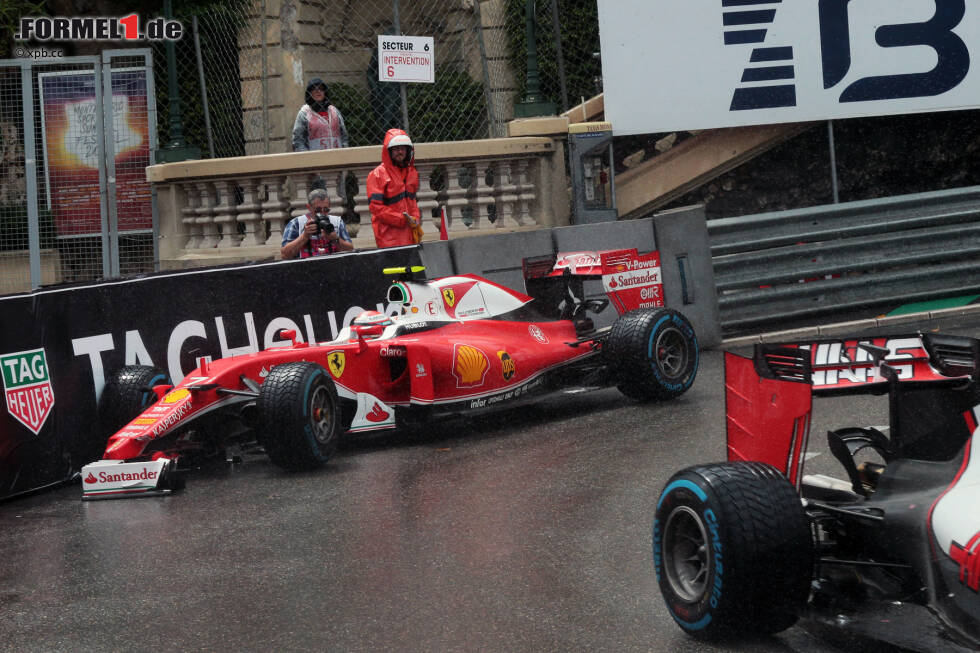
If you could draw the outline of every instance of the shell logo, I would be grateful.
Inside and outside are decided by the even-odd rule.
[[[489,359],[483,351],[475,347],[457,344],[454,348],[454,361],[453,374],[457,380],[457,387],[475,387],[483,385],[486,373],[489,368]]]
[[[173,391],[164,396],[163,403],[168,404],[174,404],[188,397],[190,393],[187,389],[181,388]]]
[[[132,421],[134,425],[150,425],[155,424],[157,420],[153,418],[138,418]]]

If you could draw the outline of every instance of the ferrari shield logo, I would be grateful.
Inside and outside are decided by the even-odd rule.
[[[346,357],[344,352],[338,351],[328,353],[328,368],[330,372],[335,378],[340,379],[344,372],[346,363]]]
[[[456,299],[454,290],[451,288],[446,288],[442,290],[442,294],[445,302],[447,306],[452,307],[454,306]]]
[[[25,351],[0,356],[0,362],[8,412],[37,436],[51,412],[54,402],[54,396],[46,361],[45,350],[41,349]]]

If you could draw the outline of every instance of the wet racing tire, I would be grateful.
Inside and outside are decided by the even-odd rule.
[[[171,384],[168,375],[156,367],[140,365],[122,367],[107,378],[98,406],[101,433],[103,437],[103,446],[106,439],[114,434],[136,417],[157,400],[157,395],[151,390],[154,386]]]
[[[679,396],[690,388],[696,376],[699,360],[699,349],[693,326],[681,313],[671,309],[638,309],[623,315],[614,323],[604,346],[604,352],[612,369],[617,386],[622,393],[635,400],[669,399]]]
[[[261,385],[257,405],[259,438],[271,460],[277,465],[287,470],[307,470],[317,468],[326,462],[336,450],[341,429],[340,403],[334,383],[322,366],[308,362],[293,362],[275,366]]]
[[[779,632],[795,624],[809,597],[814,551],[810,526],[798,494],[788,480],[771,465],[754,462],[733,462],[691,467],[672,475],[660,496],[653,525],[653,556],[659,587],[672,617],[688,634],[709,640],[722,635],[763,635]]]

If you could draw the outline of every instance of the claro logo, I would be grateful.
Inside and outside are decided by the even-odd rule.
[[[902,3],[894,3],[896,14],[877,16],[873,26],[859,28],[851,24],[850,14],[870,0],[818,0],[819,32],[823,89],[830,90],[841,84],[854,63],[853,41],[870,37],[882,48],[914,47],[931,50],[935,57],[935,66],[924,73],[915,61],[911,62],[912,69],[894,74],[863,77],[840,89],[839,102],[844,103],[929,97],[940,95],[958,86],[967,77],[971,61],[968,47],[954,31],[963,21],[966,10],[965,0],[922,0],[923,8],[934,7],[931,18],[917,22],[900,21]],[[736,111],[797,106],[796,68],[794,64],[794,45],[771,37],[770,32],[780,9],[765,1],[723,0],[724,45],[741,48],[752,45],[748,68],[744,69],[740,82],[745,85],[734,91],[729,111]],[[872,36],[858,30],[872,29]]]

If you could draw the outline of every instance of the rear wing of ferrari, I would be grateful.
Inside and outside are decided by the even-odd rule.
[[[612,250],[564,252],[553,255],[527,258],[523,260],[522,268],[525,281],[557,277],[601,280],[603,290],[618,313],[623,314],[637,308],[655,308],[664,306],[664,297],[659,250],[640,255],[636,248]]]
[[[766,461],[784,473],[795,485],[799,485],[808,442],[813,397],[853,394],[888,394],[890,398],[893,443],[897,447],[909,447],[931,427],[919,422],[936,420],[914,414],[901,405],[901,388],[946,392],[945,388],[975,387],[980,363],[980,341],[971,338],[933,334],[916,334],[900,336],[818,340],[798,343],[758,344],[751,359],[726,352],[725,363],[727,452],[729,460]],[[939,394],[929,395],[938,401]]]

